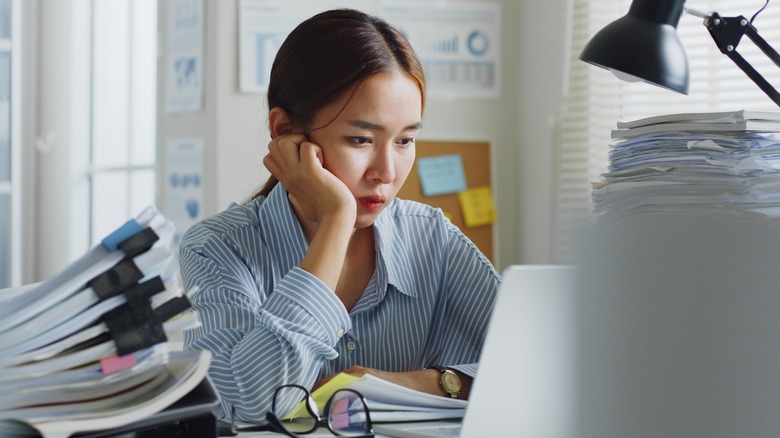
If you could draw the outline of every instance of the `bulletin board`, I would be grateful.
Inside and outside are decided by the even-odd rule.
[[[495,264],[493,242],[493,224],[469,227],[465,225],[459,199],[457,194],[449,194],[434,196],[424,196],[416,162],[410,174],[398,195],[399,198],[418,201],[441,209],[460,230]],[[467,188],[491,187],[491,164],[489,142],[456,142],[434,141],[416,141],[416,158],[431,157],[457,154],[461,155]]]

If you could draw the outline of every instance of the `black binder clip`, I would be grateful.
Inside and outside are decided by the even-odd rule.
[[[171,299],[153,310],[150,302],[145,293],[134,288],[134,293],[139,292],[134,296],[129,296],[126,303],[104,314],[103,319],[116,346],[118,355],[123,356],[168,340],[163,327],[165,321],[191,307],[188,299],[184,296]]]
[[[131,219],[119,228],[103,239],[101,243],[106,249],[112,252],[121,249],[127,255],[137,250],[135,248],[140,248],[138,253],[142,252],[149,248],[159,238],[151,227],[143,227],[134,220]],[[153,239],[150,243],[148,239]],[[136,253],[129,256],[136,255]]]
[[[148,227],[135,234],[118,244],[117,247],[124,252],[126,258],[131,258],[146,251],[152,247],[155,242],[159,240],[158,236],[152,228]]]
[[[125,253],[125,257],[118,263],[111,268],[97,276],[88,282],[88,286],[92,288],[98,297],[103,300],[113,297],[124,291],[143,278],[144,274],[136,265],[132,258],[149,250],[159,238],[152,228],[146,228],[126,239],[116,246]]]
[[[109,269],[94,278],[88,282],[88,286],[91,287],[98,297],[103,300],[116,296],[137,283],[144,275],[142,271],[137,267],[132,258],[126,258]]]

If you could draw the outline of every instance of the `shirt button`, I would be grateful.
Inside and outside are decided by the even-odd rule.
[[[347,349],[350,351],[354,351],[356,348],[356,343],[353,341],[349,341],[347,344]]]
[[[340,338],[344,335],[344,330],[343,328],[339,328],[336,333],[336,336]]]

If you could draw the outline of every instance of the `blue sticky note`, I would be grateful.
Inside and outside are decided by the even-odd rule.
[[[431,157],[419,158],[417,163],[422,191],[425,196],[434,196],[448,194],[458,193],[466,190],[466,182],[461,155],[457,154]]]

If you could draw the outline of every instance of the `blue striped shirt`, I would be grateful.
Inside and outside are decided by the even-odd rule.
[[[439,210],[420,203],[396,199],[375,220],[376,267],[366,289],[349,313],[335,294],[316,277],[298,267],[309,247],[283,187],[279,183],[267,197],[235,205],[189,228],[181,239],[180,269],[186,290],[199,287],[191,302],[198,312],[203,326],[185,333],[185,348],[211,350],[213,358],[209,374],[222,399],[216,413],[224,418],[234,406],[240,420],[264,422],[277,386],[294,382],[310,388],[317,380],[356,365],[388,371],[415,371],[432,365],[451,366],[473,377],[500,279],[489,260]]]

